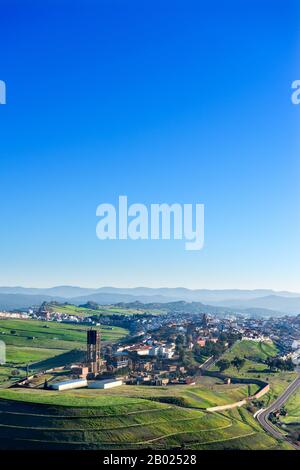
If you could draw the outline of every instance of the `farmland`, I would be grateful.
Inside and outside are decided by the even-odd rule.
[[[20,347],[28,347],[58,349],[70,350],[76,348],[83,348],[86,341],[86,331],[89,327],[84,325],[69,324],[54,322],[46,322],[35,320],[0,320],[0,329],[1,339],[8,345]],[[107,327],[94,327],[101,331],[103,341],[116,341],[128,333],[127,331],[118,327]]]
[[[190,386],[177,385],[161,387],[149,386],[128,386],[124,385],[115,389],[103,390],[100,392],[86,389],[67,391],[63,393],[58,393],[53,391],[25,390],[12,389],[0,390],[0,398],[7,398],[17,400],[47,404],[56,404],[78,406],[93,406],[104,403],[108,404],[111,401],[118,401],[119,399],[130,400],[131,404],[134,400],[144,399],[148,400],[175,402],[179,399],[182,406],[203,409],[211,406],[222,405],[241,400],[257,390],[257,387],[249,389],[248,385],[225,385],[221,382],[215,379],[209,378],[205,378],[204,383]]]
[[[20,374],[16,374],[16,377],[24,375],[24,367],[29,364],[31,370],[39,370],[43,368],[48,368],[65,363],[67,358],[72,362],[72,356],[76,357],[76,351],[84,351],[86,343],[86,326],[53,322],[45,322],[34,320],[0,320],[0,339],[6,343],[7,363],[0,367],[0,383],[9,379],[12,369],[19,370]],[[127,330],[117,327],[95,327],[101,330],[102,337],[102,341],[107,342],[114,342],[123,337],[127,334]],[[63,362],[59,358],[64,358]]]
[[[81,307],[75,305],[69,304],[48,304],[47,307],[50,311],[54,312],[58,312],[62,314],[68,315],[72,315],[80,317],[84,317],[98,315],[101,317],[101,315],[109,316],[112,315],[122,315],[126,316],[143,314],[145,313],[156,314],[160,314],[162,311],[154,310],[152,309],[148,310],[144,308],[126,308],[121,306],[111,305],[100,306],[96,309]]]
[[[288,448],[288,444],[277,441],[263,431],[246,407],[215,413],[207,412],[208,407],[233,403],[254,394],[258,387],[253,384],[226,384],[217,377],[198,377],[196,385],[175,385],[162,387],[129,385],[107,390],[96,390],[84,389],[59,392],[51,390],[7,388],[0,389],[0,448],[47,449],[110,449],[151,448],[160,449],[175,448],[196,449],[279,449]],[[55,364],[59,365],[76,361],[76,354],[82,354],[86,338],[86,327],[37,321],[3,320],[0,324],[0,330],[6,341],[9,364],[20,367],[31,360],[31,370],[41,370]],[[256,376],[265,377],[260,360],[277,352],[274,346],[239,341],[224,356],[247,355],[247,363],[239,373],[243,377]],[[102,329],[103,338],[112,341],[125,335],[126,331],[119,328]],[[231,368],[228,374],[237,375],[237,371]],[[5,381],[5,366],[0,370]],[[255,367],[255,372],[248,370]]]
[[[129,397],[121,391],[120,395],[86,390],[63,393],[33,391],[1,390],[0,447],[7,448],[96,449],[152,448],[159,449],[172,448],[201,449],[242,449],[253,448],[254,442],[257,449],[275,449],[284,448],[286,444],[281,444],[263,432],[247,410],[241,409],[220,413],[209,413],[204,410],[191,409],[170,404],[166,404],[143,398]]]

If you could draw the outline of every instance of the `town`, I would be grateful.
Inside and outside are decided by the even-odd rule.
[[[144,444],[139,434],[146,433],[148,445],[159,440],[164,447],[181,446],[184,429],[184,442],[205,448],[208,436],[214,446],[214,433],[210,435],[207,431],[219,427],[220,445],[230,445],[239,439],[239,448],[249,448],[253,432],[258,439],[255,448],[298,448],[300,440],[299,426],[293,422],[294,406],[293,394],[299,385],[299,347],[300,315],[287,315],[268,317],[236,313],[204,305],[198,302],[177,301],[165,303],[121,302],[113,304],[99,304],[93,301],[78,304],[49,300],[26,308],[0,312],[0,338],[6,346],[6,360],[0,364],[0,380],[1,424],[10,423],[11,428],[4,427],[1,437],[4,446],[10,446],[8,431],[14,434],[13,445],[28,448],[32,439],[47,441],[50,448],[66,448],[68,439],[71,447],[81,448],[83,444],[75,428],[74,416],[82,416],[81,429],[87,429],[90,425],[86,420],[87,407],[91,409],[95,430],[86,434],[88,441],[95,448],[110,448],[112,441],[115,448],[127,449],[133,442],[137,449]],[[35,428],[24,431],[22,421],[33,405],[37,415],[37,427],[46,422],[46,428],[37,437]],[[63,434],[63,442],[58,444],[52,430],[58,426]],[[55,417],[56,413],[65,417],[58,422]],[[12,405],[18,414],[10,414]]]
[[[0,318],[33,319],[49,323],[82,325],[87,333],[87,348],[80,361],[39,372],[38,377],[47,376],[44,382],[38,381],[38,388],[63,390],[67,388],[89,387],[94,388],[108,388],[124,384],[129,385],[140,385],[163,386],[179,384],[195,384],[206,370],[214,362],[223,373],[226,367],[217,359],[238,340],[243,340],[275,344],[279,353],[276,360],[280,367],[292,370],[300,362],[300,316],[288,316],[264,319],[230,314],[222,317],[205,313],[194,313],[189,311],[188,305],[183,302],[174,303],[171,310],[160,314],[148,312],[143,304],[135,304],[142,311],[131,315],[104,313],[97,313],[102,307],[90,302],[80,308],[85,308],[89,315],[83,316],[76,314],[76,308],[72,315],[63,312],[65,307],[55,302],[48,304],[44,302],[41,306],[31,308],[26,312],[1,312]],[[96,328],[100,326],[108,331],[116,326],[129,329],[130,334],[115,343],[102,342],[100,333]],[[35,387],[36,377],[28,372],[25,378],[20,379],[16,386]],[[236,358],[243,362],[244,358]]]

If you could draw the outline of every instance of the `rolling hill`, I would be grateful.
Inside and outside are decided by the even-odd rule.
[[[103,287],[98,289],[69,286],[58,286],[51,288],[0,287],[0,309],[6,310],[27,308],[34,305],[38,305],[45,301],[55,300],[62,303],[67,302],[78,305],[91,301],[104,305],[120,303],[133,303],[137,301],[147,304],[154,303],[166,303],[182,301],[200,303],[206,306],[218,307],[236,312],[267,316],[285,314],[300,314],[300,294],[289,292],[277,292],[270,290],[213,290],[201,289],[193,290],[182,288],[149,288],[145,287],[131,288],[125,288]]]
[[[191,409],[139,398],[135,398],[83,391],[61,394],[37,391],[1,390],[0,395],[0,449],[7,449],[107,449],[173,449],[178,448],[197,449],[280,449],[284,446],[265,433],[247,410],[239,409],[221,413],[208,413],[203,410]]]

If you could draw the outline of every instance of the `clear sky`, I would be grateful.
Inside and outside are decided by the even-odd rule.
[[[299,143],[300,106],[291,105],[291,82],[299,78],[300,20],[298,0],[178,1],[56,0],[32,1],[0,0],[0,79],[7,83],[7,104],[0,107],[0,170],[1,174],[0,285],[49,286],[63,284],[90,286],[183,286],[193,288],[266,288],[300,290]],[[96,206],[103,202],[115,203],[121,194],[127,195],[130,203],[205,203],[205,248],[200,252],[185,251],[183,241],[101,241],[96,238]]]

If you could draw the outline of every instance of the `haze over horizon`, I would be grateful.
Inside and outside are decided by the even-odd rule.
[[[87,289],[93,290],[106,289],[151,289],[155,290],[164,289],[171,289],[169,290],[181,289],[193,291],[250,291],[271,291],[275,293],[285,293],[295,294],[300,296],[300,291],[293,291],[285,289],[273,289],[269,287],[262,287],[252,288],[242,287],[238,288],[232,287],[201,287],[203,286],[195,287],[190,287],[182,285],[120,285],[106,284],[96,286],[81,284],[70,284],[66,283],[66,284],[33,285],[28,285],[24,284],[20,285],[14,284],[6,284],[0,285],[0,289],[6,288],[13,289],[11,288],[38,289],[70,288]]]
[[[39,288],[9,287],[0,287],[0,310],[18,309],[25,309],[35,305],[39,305],[44,302],[57,302],[62,304],[67,303],[77,305],[83,305],[91,301],[99,305],[116,304],[130,304],[138,302],[145,304],[161,304],[177,302],[193,302],[200,303],[206,311],[218,310],[251,314],[267,316],[285,314],[298,315],[300,311],[300,294],[295,292],[267,290],[263,289],[253,290],[246,290],[230,289],[220,290],[198,289],[193,290],[181,287],[174,288],[162,287],[158,288],[142,287],[123,288],[119,287],[109,287],[87,288],[75,286],[56,286],[48,288]]]

